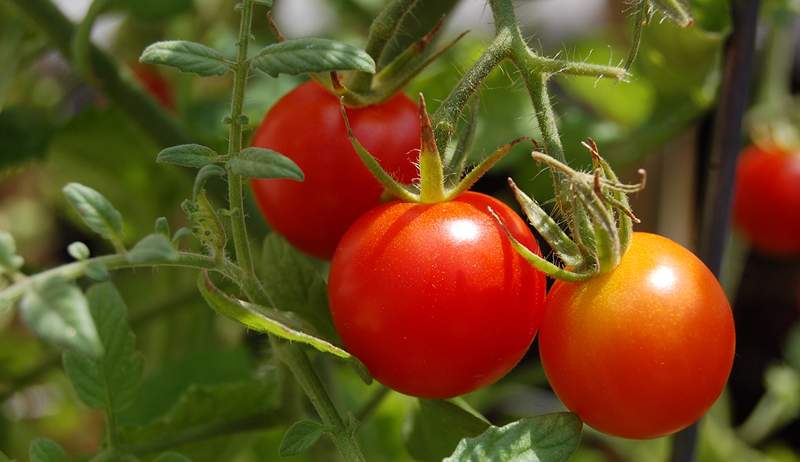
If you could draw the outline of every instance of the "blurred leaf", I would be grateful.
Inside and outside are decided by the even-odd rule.
[[[132,13],[136,17],[143,20],[165,19],[183,13],[191,11],[193,6],[193,0],[121,0],[117,2],[120,3]]]
[[[477,436],[484,432],[491,424],[461,400],[436,400],[418,399],[419,407],[414,413],[411,431],[405,443],[409,453],[416,459],[422,461],[439,461],[451,454],[462,439]]]
[[[774,431],[800,416],[800,372],[790,367],[781,365],[772,365],[767,368],[764,379],[766,391],[748,417],[738,430],[739,435],[743,441],[753,446],[757,446]]]
[[[290,311],[298,313],[311,322],[315,329],[328,338],[337,339],[336,333],[328,307],[327,284],[312,261],[289,244],[283,237],[276,233],[270,233],[264,240],[261,258],[261,277],[264,286],[269,293],[272,302],[277,309]]]
[[[304,420],[295,423],[286,431],[280,444],[279,453],[281,457],[286,457],[300,454],[306,451],[316,443],[326,430],[326,428],[322,423],[311,420]]]
[[[191,459],[179,453],[175,452],[166,452],[158,456],[153,462],[191,462]]]
[[[70,256],[71,256],[76,260],[84,260],[90,257],[90,251],[86,244],[82,242],[78,241],[72,243],[68,245],[67,250]]]
[[[30,462],[68,462],[71,460],[62,447],[55,442],[49,439],[43,438],[37,438],[32,441],[30,447],[29,452]]]
[[[800,323],[798,323],[790,330],[785,341],[784,354],[787,363],[800,372]]]
[[[169,238],[161,234],[150,234],[138,242],[130,251],[126,257],[129,262],[134,263],[144,263],[170,261],[176,261],[179,256],[177,251],[173,246]]]
[[[380,57],[378,64],[379,68],[383,67],[394,59],[413,43],[417,41],[430,31],[439,21],[453,10],[457,4],[459,0],[417,0],[403,16],[396,28],[396,33],[387,43]]]
[[[16,254],[16,244],[15,240],[11,234],[5,231],[0,231],[0,275],[3,271],[3,267],[12,271],[16,271],[23,265],[24,261],[21,256]]]
[[[86,298],[77,286],[59,277],[50,277],[35,285],[23,296],[20,306],[22,318],[32,331],[44,340],[60,348],[71,349],[86,355],[97,357],[102,354],[103,347],[93,320],[90,314]]]
[[[295,162],[280,153],[267,149],[255,147],[249,147],[240,152],[237,156],[229,161],[228,164],[232,172],[239,175],[252,178],[273,179],[282,178],[303,181],[304,177],[302,170],[297,166]]]
[[[221,75],[225,74],[229,69],[225,56],[218,51],[201,44],[188,41],[175,40],[158,42],[149,45],[141,54],[140,61],[147,64],[157,64],[175,67],[184,72],[191,72],[202,76]]]
[[[156,162],[164,164],[170,164],[193,168],[200,168],[212,162],[212,158],[218,154],[215,151],[205,146],[197,144],[186,144],[169,147],[159,152]]]
[[[86,276],[95,281],[99,282],[103,282],[108,280],[110,276],[107,268],[102,262],[98,261],[91,261],[87,263],[85,271]]]
[[[303,38],[301,39],[292,39],[266,46],[255,55],[251,60],[252,67],[273,77],[283,74],[294,75],[304,73],[312,73],[339,70],[358,70],[371,73],[375,73],[375,64],[371,57],[363,50],[347,44],[327,39],[317,38]]]
[[[538,416],[517,421],[502,427],[491,427],[479,436],[462,440],[452,455],[443,461],[447,462],[494,460],[544,462],[567,461],[577,447],[580,440],[582,422],[572,413],[557,413]]]
[[[69,183],[63,188],[63,192],[67,199],[72,205],[89,228],[100,235],[104,238],[113,241],[118,241],[121,239],[122,227],[122,217],[119,211],[100,193],[93,189],[78,183]]]
[[[154,225],[154,232],[162,235],[169,239],[171,238],[171,232],[169,222],[167,218],[162,216],[156,219]]]
[[[42,159],[45,155],[55,129],[45,114],[29,107],[13,106],[0,110],[0,156],[0,171],[13,167],[25,162]]]
[[[103,409],[109,413],[115,414],[125,409],[134,401],[141,380],[143,368],[143,357],[135,348],[135,339],[127,320],[127,307],[115,287],[110,283],[96,284],[88,290],[87,295],[92,316],[96,324],[105,352],[99,359],[72,352],[66,352],[63,357],[64,369],[81,400],[90,407]]]

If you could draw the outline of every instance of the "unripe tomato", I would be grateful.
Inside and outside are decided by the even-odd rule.
[[[783,256],[800,256],[800,152],[785,152],[778,149],[762,149],[756,146],[752,146],[743,152],[738,165],[734,204],[734,219],[736,224],[743,232],[756,250],[769,254]]]
[[[166,108],[171,110],[175,110],[175,101],[173,89],[167,80],[152,66],[136,63],[130,67],[136,79],[147,91],[152,96]]]
[[[645,233],[634,233],[631,244],[617,268],[608,273],[580,283],[556,282],[549,293],[539,340],[541,360],[552,388],[565,405],[589,425],[602,432],[628,438],[652,438],[678,431],[700,418],[721,394],[731,370],[735,347],[734,324],[729,304],[721,287],[713,275],[701,261],[685,248],[664,237]]]
[[[447,398],[463,394],[494,382],[511,370],[529,348],[540,323],[544,300],[545,278],[514,251],[504,233],[488,211],[489,206],[498,213],[516,238],[533,251],[538,252],[538,245],[523,220],[502,202],[482,194],[467,192],[448,202],[428,204],[394,202],[382,205],[368,212],[355,222],[342,239],[332,261],[329,282],[330,305],[336,327],[347,349],[361,360],[376,379],[390,388],[409,395],[431,398]]]
[[[349,226],[361,215],[379,204],[382,188],[361,162],[348,139],[338,99],[316,82],[310,81],[299,86],[280,99],[265,116],[253,139],[253,146],[273,149],[292,159],[305,172],[304,182],[279,179],[252,180],[252,188],[260,208],[270,225],[296,247],[309,254],[327,259],[333,255],[336,245]],[[411,182],[418,174],[414,163],[418,157],[419,139],[418,110],[416,104],[402,93],[381,104],[346,111],[355,136],[379,161],[383,167],[400,181]]]

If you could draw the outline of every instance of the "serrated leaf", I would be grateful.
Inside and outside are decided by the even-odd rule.
[[[375,73],[375,64],[373,60],[365,51],[353,46],[332,40],[319,38],[304,38],[302,39],[293,39],[269,45],[261,50],[258,54],[251,59],[251,67],[261,71],[273,77],[283,74],[295,75],[305,73],[313,73],[340,70],[357,70],[371,73]]]
[[[62,447],[52,440],[44,438],[37,438],[32,441],[29,450],[29,457],[31,462],[69,462],[71,460]]]
[[[315,444],[326,430],[326,428],[322,423],[311,420],[303,420],[292,424],[282,437],[279,449],[279,454],[282,458],[300,454],[306,451]]]
[[[158,456],[153,462],[190,462],[192,460],[182,454],[175,452],[166,452]]]
[[[103,409],[110,413],[116,413],[128,407],[134,400],[141,380],[143,368],[143,357],[135,348],[134,335],[127,322],[127,306],[112,283],[103,283],[92,286],[87,293],[91,314],[97,326],[104,353],[101,357],[95,358],[75,352],[66,352],[63,357],[64,369],[81,400],[89,407]]]
[[[569,413],[555,413],[522,419],[502,427],[491,427],[475,438],[468,438],[461,441],[452,455],[442,462],[472,462],[492,460],[502,460],[506,462],[554,462],[567,461],[579,444],[582,424],[576,415]]]
[[[67,250],[70,256],[77,260],[84,260],[90,257],[90,251],[86,244],[82,242],[77,241],[68,245]]]
[[[175,40],[157,42],[150,45],[144,50],[140,58],[140,62],[150,64],[159,64],[175,67],[182,71],[194,73],[202,76],[223,75],[228,71],[229,67],[223,54],[216,50],[195,42]]]
[[[112,241],[120,239],[122,228],[122,216],[106,198],[101,194],[93,189],[78,183],[69,183],[63,188],[63,192],[68,200],[72,205],[89,228],[103,237]]]
[[[313,347],[320,351],[349,360],[352,356],[346,351],[338,347],[327,340],[309,333],[305,327],[302,319],[290,313],[252,304],[244,301],[232,298],[217,288],[211,280],[207,271],[203,270],[198,279],[198,289],[205,300],[215,311],[248,327],[259,332],[269,333],[290,341],[299,342]]]
[[[419,408],[415,411],[412,423],[412,429],[407,438],[406,447],[410,455],[419,461],[439,461],[451,454],[462,439],[479,435],[490,426],[490,423],[462,400],[431,400],[419,399]]]
[[[328,306],[327,285],[324,279],[311,260],[293,247],[279,234],[272,233],[265,238],[262,248],[261,278],[264,286],[269,293],[272,301],[277,309],[295,312],[311,322],[315,329],[328,338],[337,338]]]
[[[20,306],[22,318],[31,330],[44,340],[60,348],[71,349],[90,356],[98,356],[102,354],[103,348],[85,297],[78,287],[59,277],[51,277],[34,286],[23,296]]]
[[[162,234],[150,234],[138,242],[130,251],[127,255],[127,260],[132,263],[147,263],[169,261],[176,261],[179,256],[177,251],[172,245],[170,239]]]
[[[143,426],[123,428],[122,435],[126,441],[145,441],[168,434],[184,432],[190,433],[197,428],[205,428],[216,423],[252,418],[275,419],[276,425],[280,423],[281,415],[274,411],[278,405],[278,383],[276,374],[270,374],[263,379],[204,386],[193,385],[183,394],[167,413]]]
[[[200,168],[212,162],[212,158],[218,154],[215,151],[205,146],[197,144],[185,144],[166,148],[159,152],[156,162],[166,164],[176,165],[193,168]]]
[[[303,181],[304,175],[302,171],[295,162],[280,153],[267,149],[255,147],[249,147],[240,152],[237,156],[229,161],[228,164],[232,172],[238,175],[252,178],[273,179],[283,178],[299,181]]]

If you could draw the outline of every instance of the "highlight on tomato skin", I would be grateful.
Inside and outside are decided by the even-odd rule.
[[[342,235],[358,217],[379,204],[382,188],[361,162],[348,139],[338,99],[316,82],[308,81],[295,88],[277,102],[266,115],[253,138],[252,145],[275,150],[290,158],[304,171],[304,182],[278,179],[254,179],[251,184],[255,198],[268,223],[297,248],[315,257],[330,259]],[[419,150],[418,107],[404,94],[400,93],[383,103],[367,107],[347,109],[347,114],[356,137],[379,161],[384,168],[402,182],[409,183],[417,176],[416,162]]]
[[[382,205],[365,214],[350,228],[341,241],[332,260],[329,282],[330,306],[336,328],[348,350],[361,360],[376,379],[388,387],[408,395],[440,399],[461,395],[493,383],[512,369],[522,357],[533,340],[541,320],[545,290],[545,277],[514,251],[501,228],[488,211],[489,206],[498,213],[515,236],[531,250],[538,252],[538,245],[524,221],[502,202],[482,194],[467,191],[452,201],[430,204],[394,202]]]
[[[735,350],[735,331],[730,305],[717,280],[704,264],[688,250],[668,239],[657,235],[637,232],[619,266],[609,273],[578,283],[556,282],[549,292],[539,338],[541,360],[552,388],[565,405],[591,427],[608,434],[635,439],[655,438],[681,430],[700,418],[722,393],[730,373]]]
[[[791,152],[776,147],[764,148],[754,145],[746,149],[740,156],[737,173],[734,202],[734,223],[743,233],[756,251],[766,254],[783,257],[800,256],[800,196],[800,152]]]

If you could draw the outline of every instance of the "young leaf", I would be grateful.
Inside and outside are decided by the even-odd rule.
[[[154,232],[163,235],[169,239],[171,236],[171,232],[169,222],[167,218],[162,216],[162,217],[157,218],[154,224]]]
[[[91,314],[98,328],[98,332],[105,352],[101,357],[97,358],[74,352],[66,352],[63,357],[64,369],[81,400],[90,407],[103,409],[110,413],[115,413],[124,409],[133,402],[142,376],[143,358],[135,349],[133,332],[129,328],[127,320],[127,308],[119,293],[111,283],[102,283],[91,287],[87,293]]]
[[[82,242],[77,241],[68,245],[67,250],[70,256],[77,260],[84,260],[90,257],[90,251],[86,244]]]
[[[86,355],[96,357],[102,354],[103,348],[88,307],[86,299],[78,287],[59,277],[51,277],[36,285],[23,296],[20,306],[22,318],[32,331],[46,341],[60,348],[71,349]]]
[[[197,173],[193,187],[193,198],[197,198],[201,191],[203,191],[208,180],[214,177],[220,177],[224,178],[227,172],[221,166],[214,164],[209,164],[202,167]]]
[[[347,359],[352,357],[348,352],[321,338],[307,333],[303,327],[303,321],[290,313],[252,304],[244,301],[232,298],[218,289],[210,278],[208,272],[204,270],[198,278],[198,289],[205,300],[215,311],[246,326],[259,332],[270,333],[287,340],[303,343],[323,352]]]
[[[269,45],[264,48],[251,59],[251,67],[261,71],[273,77],[283,74],[295,75],[305,73],[314,73],[341,70],[357,70],[371,73],[375,73],[375,64],[373,60],[365,51],[347,44],[327,39],[317,38],[305,38],[301,39],[293,39]]]
[[[16,255],[16,245],[13,236],[9,233],[4,231],[0,231],[0,273],[2,273],[2,269],[6,268],[10,270],[15,271],[21,267],[23,263],[22,257]]]
[[[31,462],[69,462],[71,460],[62,447],[52,440],[44,438],[37,438],[32,441],[29,450],[29,457]]]
[[[110,277],[108,270],[105,265],[101,261],[93,261],[87,262],[87,265],[85,269],[85,275],[91,279],[97,282],[102,282],[107,281]]]
[[[185,144],[166,148],[159,152],[156,162],[165,164],[169,164],[193,168],[200,168],[212,162],[212,158],[218,154],[215,151],[205,146],[197,144]]]
[[[580,438],[582,423],[573,413],[556,413],[537,416],[532,418],[522,419],[502,427],[491,427],[475,438],[469,438],[461,441],[452,455],[442,462],[467,462],[491,460],[556,462],[567,461],[578,445]]]
[[[237,156],[229,161],[228,164],[232,172],[238,175],[254,178],[272,179],[277,178],[284,178],[299,181],[303,181],[304,177],[302,170],[292,160],[277,152],[267,149],[255,147],[249,147],[240,152]]]
[[[204,190],[200,190],[195,196],[195,201],[185,200],[181,206],[192,226],[192,232],[212,257],[223,256],[227,238],[225,229],[217,212],[209,200]],[[173,238],[173,242],[179,237],[177,232]]]
[[[287,457],[297,455],[303,453],[314,445],[326,430],[325,426],[319,422],[310,420],[303,420],[293,424],[285,433],[280,444],[279,453],[280,457]]]
[[[62,190],[68,200],[76,210],[86,224],[95,232],[104,238],[113,241],[119,241],[121,238],[122,226],[122,216],[106,198],[101,194],[93,189],[78,183],[69,183]]]
[[[174,261],[178,259],[178,252],[172,245],[170,239],[162,234],[150,234],[145,237],[136,244],[127,255],[127,260],[132,263],[144,263],[168,261]]]
[[[162,41],[151,44],[144,50],[140,58],[140,62],[150,64],[159,64],[175,67],[182,71],[194,73],[202,76],[221,75],[225,74],[229,69],[227,61],[222,53],[201,44],[193,42],[176,40],[177,41]]]
[[[419,409],[414,413],[412,429],[407,438],[406,446],[410,454],[416,459],[422,461],[439,461],[451,454],[462,439],[479,435],[490,426],[489,422],[466,404],[463,400],[431,400],[419,399]]]
[[[170,452],[163,453],[156,458],[153,462],[190,462],[192,460],[182,454],[175,452],[170,451]]]

